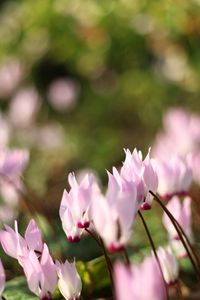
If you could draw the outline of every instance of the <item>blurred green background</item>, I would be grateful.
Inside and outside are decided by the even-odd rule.
[[[6,112],[9,106],[9,101],[20,87],[35,86],[42,100],[40,110],[35,121],[39,126],[51,122],[61,127],[64,133],[65,145],[51,152],[47,163],[40,151],[31,153],[35,157],[34,166],[30,167],[30,175],[36,172],[41,174],[41,181],[55,176],[57,171],[56,180],[60,178],[60,168],[67,174],[69,170],[79,168],[93,168],[102,176],[105,170],[123,159],[123,147],[147,149],[152,143],[156,133],[161,124],[162,115],[166,108],[172,106],[185,106],[195,111],[200,110],[199,100],[200,86],[200,57],[199,53],[200,41],[200,0],[184,1],[162,1],[120,0],[116,1],[72,0],[27,0],[15,1],[3,0],[0,5],[0,62],[5,65],[7,61],[14,60],[21,64],[23,73],[17,86],[11,93],[1,96],[1,109]],[[48,89],[52,82],[61,77],[75,82],[77,95],[76,103],[67,110],[59,111],[50,105],[48,97]],[[11,141],[15,145],[30,145],[30,140],[17,136]],[[42,190],[42,181],[40,185],[35,183],[34,188]]]

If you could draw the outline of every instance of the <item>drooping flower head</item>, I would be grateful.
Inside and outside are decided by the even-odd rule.
[[[178,222],[181,226],[191,243],[192,241],[193,243],[192,223],[191,208],[191,198],[189,197],[185,197],[182,203],[180,199],[176,196],[174,196],[168,203],[166,207]],[[163,223],[168,233],[170,241],[171,240],[178,240],[179,238],[178,234],[171,221],[165,212],[163,215]]]
[[[170,247],[167,247],[166,249],[162,247],[159,247],[157,251],[157,253],[161,267],[163,274],[165,280],[168,285],[172,285],[176,283],[178,278],[179,269],[177,260],[172,251]]]
[[[70,263],[66,260],[64,264],[57,261],[56,262],[56,266],[58,277],[59,277],[58,282],[58,286],[61,293],[65,299],[70,300],[77,300],[79,297],[81,293],[82,287],[82,283],[79,275],[76,269],[75,262],[71,263]]]
[[[162,197],[166,199],[170,199],[173,195],[184,195],[188,190],[191,184],[192,180],[192,171],[190,166],[186,159],[184,160],[177,156],[173,156],[170,160],[163,162],[165,161],[157,161],[156,164],[156,168],[158,175],[159,180],[158,183],[158,192]]]
[[[68,177],[69,184],[71,188],[68,193],[65,189],[61,201],[60,211],[59,212],[62,223],[63,229],[65,232],[69,241],[74,242],[79,241],[80,236],[84,228],[88,228],[90,224],[90,212],[91,202],[93,198],[97,197],[99,190],[98,186],[92,174],[86,174],[80,184],[77,181],[74,174],[70,173]]]
[[[56,267],[50,254],[48,248],[46,244],[45,243],[43,249],[42,254],[40,259],[33,250],[30,250],[27,255],[23,256],[21,259],[22,264],[29,288],[30,290],[42,300],[50,300],[52,299],[52,295],[55,289],[57,282],[57,278]]]
[[[176,108],[171,108],[165,112],[163,119],[164,131],[158,133],[155,144],[153,147],[153,155],[157,158],[163,160],[170,160],[172,153],[181,157],[184,158],[186,157],[188,153],[194,153],[199,148],[200,136],[200,120],[199,116],[191,113],[179,107],[174,107]]]
[[[43,248],[42,238],[41,237],[41,233],[34,220],[31,220],[29,223],[25,232],[25,236],[24,238],[19,234],[17,221],[15,221],[15,230],[14,230],[10,227],[8,225],[4,225],[5,229],[6,230],[0,230],[0,241],[3,249],[6,254],[18,260],[18,261],[21,265],[21,259],[22,257],[27,255],[30,250],[41,253]]]
[[[0,195],[10,209],[10,211],[13,211],[13,215],[15,215],[14,210],[15,209],[16,211],[16,207],[18,203],[19,197],[19,191],[23,190],[24,187],[21,178],[21,176],[27,165],[29,157],[29,152],[26,150],[17,150],[19,149],[10,150],[3,148],[5,149],[0,149]]]
[[[108,182],[108,188],[105,196],[101,195],[97,198],[93,200],[92,205],[92,218],[95,229],[102,238],[108,248],[112,252],[117,251],[123,249],[127,243],[131,235],[132,231],[132,227],[136,214],[138,210],[138,204],[136,200],[136,187],[131,183],[121,177],[117,170],[113,167],[113,174],[108,172],[109,181]]]
[[[161,274],[156,261],[154,257],[146,257],[141,265],[132,265],[128,267],[119,262],[115,265],[114,272],[114,279],[116,295],[116,300],[131,300],[135,299],[140,300],[162,300],[166,299],[164,284]]]
[[[141,209],[150,209],[153,198],[149,191],[156,193],[158,184],[158,178],[156,173],[154,164],[154,160],[150,158],[150,148],[147,155],[143,161],[141,150],[139,151],[135,148],[132,154],[129,149],[125,150],[126,157],[121,170],[121,176],[136,186],[137,190],[137,199],[138,203],[141,207]]]
[[[4,149],[0,149],[0,174],[3,175],[7,176],[10,178],[17,178],[21,175],[25,168],[27,164],[29,158],[29,154],[27,150],[17,150],[19,149],[12,150]]]

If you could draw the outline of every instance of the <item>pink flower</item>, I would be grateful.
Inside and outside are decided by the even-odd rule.
[[[142,158],[142,152],[136,149],[131,153],[129,149],[125,150],[126,157],[121,170],[121,176],[136,186],[137,190],[137,200],[142,209],[150,209],[153,198],[149,191],[156,193],[158,184],[158,178],[155,170],[154,163],[153,159],[150,159],[150,148],[147,155],[143,161]]]
[[[45,243],[43,249],[42,254],[40,260],[39,259],[33,250],[30,250],[28,254],[27,255],[22,257],[22,264],[29,288],[32,292],[38,296],[41,300],[48,300],[52,299],[52,295],[55,289],[57,283],[57,279],[56,268],[52,258],[49,253],[48,247]]]
[[[6,279],[4,268],[2,263],[0,259],[0,299],[2,295],[5,287],[5,277]]]
[[[158,193],[160,193],[162,197],[168,199],[172,197],[174,195],[184,195],[188,190],[191,184],[192,180],[192,171],[189,164],[186,160],[184,160],[177,156],[173,156],[171,159],[165,162],[163,161],[157,161],[156,165],[156,169],[158,174],[159,181],[158,182]]]
[[[171,158],[171,154],[173,153],[182,157],[185,158],[187,154],[191,152],[195,152],[199,148],[200,136],[200,120],[199,116],[190,113],[181,108],[172,108],[167,111],[164,115],[163,121],[164,125],[164,132],[162,132],[157,135],[156,142],[153,148],[153,153],[156,158],[163,160],[167,160]]]
[[[15,221],[15,230],[14,230],[7,225],[4,225],[4,226],[6,230],[0,230],[0,241],[3,249],[6,254],[18,260],[18,261],[21,265],[21,260],[22,256],[26,256],[30,250],[32,250],[38,252],[42,252],[43,246],[42,240],[41,238],[41,234],[34,220],[31,220],[29,223],[25,232],[25,238],[24,238],[19,234],[18,229],[17,221]]]
[[[162,300],[166,299],[165,296],[165,292],[163,280],[160,273],[157,263],[154,257],[147,257],[141,265],[131,265],[130,267],[124,266],[120,261],[115,265],[114,272],[114,279],[116,295],[116,300],[134,300],[132,299],[141,300]]]
[[[26,128],[31,125],[32,125],[35,119],[40,107],[40,97],[37,90],[33,87],[30,87],[19,90],[13,99],[10,105],[9,115],[10,121],[14,126],[14,127],[21,128]]]
[[[173,251],[173,252],[177,258],[182,259],[187,258],[188,255],[186,250],[181,240],[172,239],[170,240],[169,241],[169,245]]]
[[[168,285],[172,285],[175,284],[178,278],[179,268],[178,263],[173,253],[172,252],[170,247],[167,247],[166,249],[162,247],[159,247],[157,251],[158,256],[162,270],[163,274],[165,280]]]
[[[27,150],[17,150],[19,149],[11,150],[1,149],[0,152],[0,175],[2,174],[9,177],[10,178],[15,178],[20,176],[24,170],[28,162],[29,156],[29,154]]]
[[[67,110],[69,110],[75,106],[78,98],[79,92],[79,87],[77,83],[77,82],[65,78],[61,78],[59,79],[54,81],[50,86],[48,93],[48,97],[51,104],[54,108],[60,112],[64,112]]]
[[[70,263],[66,260],[64,264],[60,263],[61,262],[56,261],[57,273],[59,278],[58,282],[58,286],[61,293],[65,299],[70,300],[77,300],[79,297],[81,293],[82,287],[82,283],[79,275],[76,269],[75,262],[74,263]]]
[[[123,249],[127,243],[131,235],[132,231],[132,227],[136,214],[138,210],[138,203],[136,200],[136,189],[134,185],[121,177],[117,170],[113,167],[113,174],[108,172],[109,179],[107,192],[105,197],[101,195],[95,199],[93,199],[92,206],[92,217],[94,226],[96,230],[103,239],[106,245],[109,249],[112,252]]]
[[[171,213],[181,226],[190,241],[193,242],[192,226],[191,209],[191,198],[189,197],[185,197],[182,204],[181,203],[180,199],[176,196],[174,196],[168,203],[166,207]],[[170,240],[175,240],[179,239],[178,235],[174,227],[166,213],[164,213],[163,218],[163,223],[165,227],[168,232]]]
[[[93,175],[89,174],[85,175],[80,184],[77,181],[74,174],[70,172],[68,179],[71,189],[68,193],[65,189],[61,201],[60,211],[59,212],[62,223],[63,229],[65,232],[69,241],[74,242],[78,241],[82,232],[84,228],[88,228],[90,224],[90,208],[92,199],[99,193],[98,187],[94,179]]]
[[[29,156],[29,152],[26,150],[20,150],[16,149],[12,150],[4,149],[0,149],[0,194],[1,196],[4,200],[11,208],[15,207],[18,203],[19,195],[19,191],[17,190],[22,190],[23,188],[23,184],[20,177],[25,169],[28,162]]]
[[[13,57],[6,60],[0,65],[0,97],[6,97],[10,96],[11,93],[13,93],[17,86],[20,82],[22,79],[24,71],[24,67],[21,63],[20,61]]]
[[[26,229],[25,234],[25,240],[29,250],[32,250],[38,252],[42,252],[43,246],[42,238],[41,233],[35,221],[32,219],[29,223]]]

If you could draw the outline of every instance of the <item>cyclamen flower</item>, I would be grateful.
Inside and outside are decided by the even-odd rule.
[[[165,280],[168,285],[172,285],[176,283],[177,282],[179,270],[178,263],[173,253],[172,252],[170,247],[167,247],[165,250],[163,247],[159,247],[157,251],[157,253],[161,267],[163,274]]]
[[[156,158],[163,160],[167,160],[171,158],[171,154],[173,153],[182,157],[185,158],[187,154],[191,152],[194,153],[199,148],[200,136],[200,119],[198,115],[192,114],[181,108],[177,107],[178,108],[171,108],[165,113],[163,118],[164,132],[159,132],[156,138],[156,142],[153,148],[153,153]]]
[[[102,195],[95,199],[93,199],[92,206],[92,216],[93,222],[95,229],[98,233],[103,239],[106,245],[111,252],[122,250],[127,243],[131,235],[132,231],[132,227],[136,214],[138,210],[138,204],[136,200],[136,189],[134,185],[121,177],[118,172],[114,167],[113,170],[113,175],[110,173],[108,173],[109,179],[108,185],[108,189],[105,197]]]
[[[75,106],[78,99],[79,93],[80,88],[76,82],[70,79],[65,78],[61,78],[57,80],[51,83],[51,84],[48,91],[48,95],[49,101],[54,108],[58,111],[60,112],[64,112],[67,110],[69,110]]]
[[[12,257],[18,260],[18,261],[21,265],[21,260],[22,256],[26,256],[30,250],[32,250],[38,252],[42,252],[43,246],[41,235],[41,234],[34,220],[31,220],[29,223],[25,232],[25,238],[24,238],[19,234],[17,221],[15,221],[15,230],[14,230],[10,227],[8,225],[4,225],[4,226],[6,230],[0,230],[0,241],[3,249],[7,255]]]
[[[80,236],[84,228],[88,228],[90,224],[90,208],[92,199],[99,193],[98,187],[94,179],[93,175],[86,174],[79,185],[74,174],[70,172],[68,179],[71,189],[68,193],[65,189],[61,201],[60,211],[59,212],[62,223],[63,229],[65,232],[69,241],[74,242],[79,241]]]
[[[0,259],[0,300],[3,293],[5,286],[5,273],[3,265],[1,261]]]
[[[22,190],[23,188],[23,184],[20,178],[28,162],[29,156],[29,152],[26,150],[16,150],[0,149],[0,194],[5,201],[8,205],[13,207],[17,205],[19,196],[18,194],[18,190]]]
[[[28,254],[27,255],[22,257],[21,262],[22,260],[22,265],[27,281],[30,290],[42,300],[50,300],[52,299],[52,295],[55,289],[57,282],[56,266],[55,265],[51,256],[50,256],[48,248],[46,244],[45,243],[43,249],[42,254],[40,260],[39,259],[33,250],[30,250]]]
[[[114,272],[114,279],[116,295],[116,300],[134,300],[132,299],[141,300],[162,300],[166,299],[164,284],[161,274],[156,261],[154,257],[147,257],[141,265],[132,265],[128,267],[119,262],[115,265]]]
[[[57,273],[59,278],[58,282],[58,286],[61,293],[65,299],[70,300],[78,300],[81,293],[82,287],[82,283],[79,275],[76,269],[75,262],[74,263],[70,263],[66,260],[64,264],[63,264],[58,261],[56,261]]]
[[[183,259],[187,257],[188,255],[186,250],[181,240],[178,240],[173,239],[169,240],[169,245],[173,251],[176,257],[180,259]]]
[[[39,94],[35,87],[28,87],[17,91],[16,95],[12,98],[9,109],[8,114],[9,120],[12,125],[17,128],[23,129],[30,128],[33,123],[34,123],[35,119],[40,107],[41,101]]]
[[[0,98],[9,97],[14,91],[17,87],[21,81],[23,77],[24,73],[24,67],[20,61],[13,57],[6,60],[1,63],[0,68]]]
[[[125,179],[133,184],[137,187],[137,199],[138,203],[144,211],[146,209],[150,209],[153,198],[149,191],[156,193],[157,192],[158,180],[154,165],[154,160],[150,158],[150,148],[147,155],[143,161],[142,158],[142,152],[136,149],[131,153],[129,149],[125,150],[126,157],[121,170],[121,176]]]
[[[177,156],[174,156],[169,160],[165,162],[161,161],[156,163],[156,168],[158,175],[159,180],[158,185],[158,192],[162,197],[166,199],[170,199],[173,195],[184,195],[188,190],[191,184],[192,180],[192,171],[190,167],[188,161],[184,160]]]
[[[19,178],[20,174],[21,175],[25,168],[27,164],[29,158],[29,154],[27,150],[17,150],[19,149],[11,150],[1,149],[0,152],[0,175],[6,176],[10,178]]]
[[[191,243],[192,242],[193,242],[192,224],[191,211],[191,198],[189,197],[185,197],[182,204],[181,203],[180,199],[176,196],[174,196],[169,202],[166,207],[178,222],[181,226]],[[179,239],[178,235],[174,227],[166,213],[164,213],[163,218],[163,223],[165,227],[168,232],[170,240],[175,240]]]
[[[5,149],[0,149],[0,197],[4,201],[6,205],[2,205],[2,211],[0,215],[0,218],[3,224],[5,222],[11,223],[16,218],[17,214],[17,207],[19,199],[19,191],[22,191],[24,187],[20,177],[26,166],[29,158],[29,154],[27,150],[10,150],[3,148]],[[4,213],[7,209],[8,214]]]

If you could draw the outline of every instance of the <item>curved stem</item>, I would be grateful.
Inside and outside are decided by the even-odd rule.
[[[198,256],[194,248],[188,238],[183,229],[176,219],[174,218],[175,221],[181,232],[181,233],[184,237],[191,250],[191,251],[197,262],[200,269],[200,261]]]
[[[102,249],[103,251],[102,246],[99,240],[93,232],[86,228],[85,227],[85,231],[90,235],[91,235],[91,237],[95,240],[99,247],[102,252]]]
[[[138,213],[140,217],[144,227],[150,243],[156,259],[158,266],[160,270],[161,275],[163,279],[163,282],[165,286],[166,295],[166,299],[168,300],[169,298],[167,285],[164,278],[162,270],[158,256],[156,250],[153,240],[149,231],[148,227],[142,214],[139,210]]]
[[[123,254],[124,252],[124,256],[127,266],[131,265],[130,264],[130,262],[128,254],[125,248],[124,247]]]
[[[157,202],[158,202],[170,219],[176,230],[182,243],[184,246],[188,256],[189,257],[194,269],[197,274],[199,279],[200,279],[200,272],[196,265],[196,264],[189,250],[185,240],[185,234],[183,230],[184,235],[182,235],[182,233],[180,229],[180,225],[181,224],[177,225],[178,223],[177,221],[170,212],[165,206],[162,202],[157,195],[156,195],[151,191],[149,191],[154,197]]]
[[[178,297],[180,300],[183,300],[183,297],[181,287],[179,279],[176,284],[176,288]]]
[[[113,268],[112,263],[108,255],[105,247],[103,241],[99,235],[100,244],[101,242],[103,252],[107,263],[110,267],[109,270],[112,283],[113,286],[113,279],[112,272]]]
[[[90,234],[93,239],[95,240],[99,247],[101,251],[105,258],[106,263],[109,275],[111,284],[112,295],[114,295],[114,286],[113,281],[112,268],[112,264],[109,257],[107,253],[103,242],[101,238],[100,237],[98,238],[94,233],[89,230],[90,229],[85,228],[85,231],[89,233],[87,234]]]

